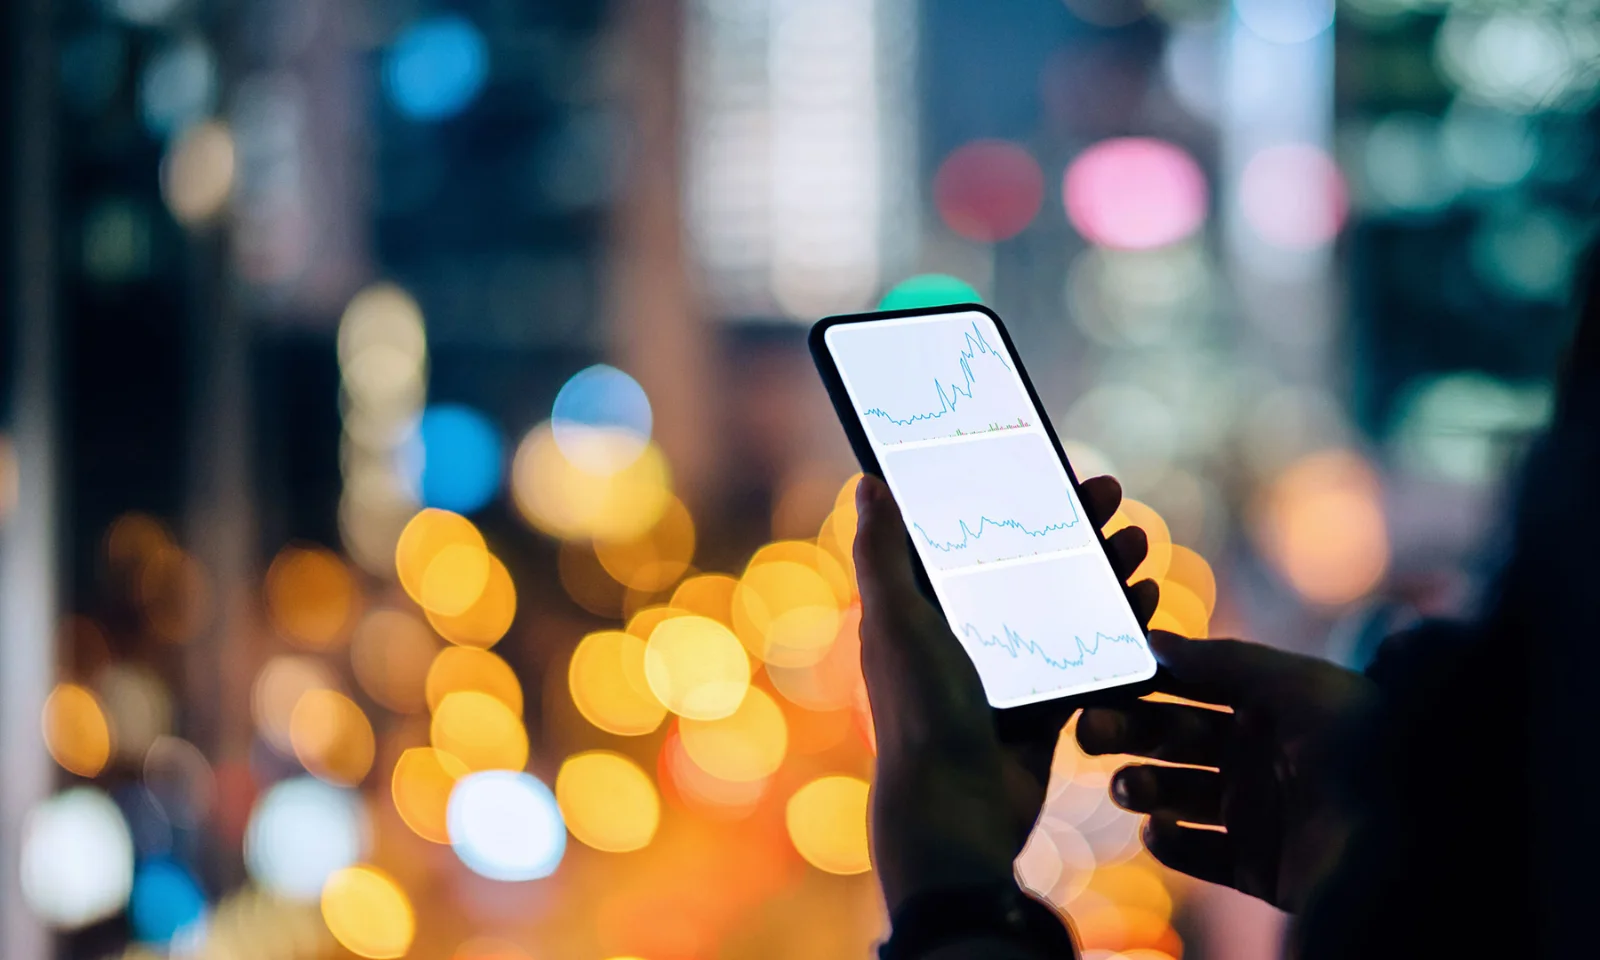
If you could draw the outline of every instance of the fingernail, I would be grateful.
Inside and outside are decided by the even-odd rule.
[[[1125,807],[1129,805],[1130,799],[1127,778],[1124,773],[1119,773],[1112,778],[1110,790],[1112,798],[1117,805]]]

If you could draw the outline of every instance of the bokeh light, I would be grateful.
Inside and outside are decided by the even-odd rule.
[[[1204,603],[1193,591],[1179,583],[1164,579],[1159,582],[1159,604],[1149,623],[1149,628],[1153,630],[1163,630],[1194,638],[1204,638],[1209,636],[1209,614]]]
[[[524,704],[522,688],[513,670],[503,659],[490,652],[473,648],[450,647],[440,651],[427,672],[426,685],[426,700],[430,709],[437,710],[447,695],[462,691],[479,691],[500,700],[515,714],[521,714]]]
[[[555,795],[567,828],[576,839],[590,847],[607,852],[626,852],[641,849],[649,844],[655,835],[660,819],[660,799],[650,778],[634,761],[620,754],[607,751],[590,751],[569,757],[562,765],[556,779]]]
[[[479,94],[489,76],[489,58],[487,42],[474,24],[457,14],[446,14],[417,20],[398,36],[386,54],[383,75],[384,87],[397,109],[410,118],[422,121],[442,120],[460,112]]]
[[[251,709],[258,733],[267,744],[282,755],[292,756],[294,752],[291,734],[292,713],[305,693],[314,690],[337,690],[338,682],[323,661],[307,656],[280,655],[269,660],[258,674],[252,688]]]
[[[447,808],[450,795],[457,781],[470,772],[464,763],[447,752],[424,747],[405,750],[396,761],[391,779],[391,796],[397,812],[409,828],[418,835],[434,843],[448,843]]]
[[[494,646],[509,630],[515,618],[517,606],[515,585],[505,565],[499,558],[489,553],[489,574],[482,593],[460,614],[449,615],[431,610],[425,611],[428,622],[447,640],[468,647],[488,648]]]
[[[499,699],[481,691],[466,690],[447,694],[435,708],[430,727],[430,741],[433,746],[457,757],[472,771],[497,770],[520,770],[526,765],[529,753],[529,739],[520,716]]]
[[[687,579],[676,588],[670,600],[671,607],[709,618],[725,624],[731,623],[732,598],[738,583],[737,579],[723,574],[702,574]]]
[[[1273,244],[1290,249],[1311,249],[1330,243],[1342,228],[1349,209],[1348,191],[1343,176],[1334,160],[1324,150],[1309,144],[1282,144],[1261,150],[1248,161],[1239,181],[1239,203],[1242,216],[1262,238]]]
[[[368,409],[409,411],[416,395],[423,390],[422,374],[427,355],[426,336],[422,313],[414,298],[395,284],[381,281],[364,288],[352,298],[341,317],[337,343],[338,357],[346,388],[355,394],[360,406]]]
[[[207,901],[194,876],[178,863],[167,859],[156,859],[140,864],[135,873],[129,908],[129,918],[135,937],[142,942],[159,945],[169,944],[176,938],[194,936],[206,915]]]
[[[486,588],[491,569],[490,557],[481,533],[469,520],[454,512],[428,507],[418,513],[405,525],[396,547],[396,569],[402,586],[410,597],[425,609],[453,616],[462,614],[480,597]]]
[[[531,525],[553,536],[570,540],[591,538],[610,541],[630,541],[643,535],[657,523],[672,502],[670,470],[663,454],[653,443],[634,454],[630,445],[624,455],[622,445],[634,443],[631,433],[619,441],[617,431],[587,434],[604,453],[590,452],[583,454],[584,459],[612,465],[627,457],[626,466],[594,473],[570,459],[558,444],[551,424],[545,423],[533,428],[520,443],[512,468],[513,495],[520,512]]]
[[[227,125],[213,121],[206,121],[188,128],[170,146],[161,166],[161,190],[168,207],[178,221],[191,225],[201,223],[216,215],[228,201],[234,185],[236,169],[235,144]]]
[[[751,664],[740,641],[727,627],[706,617],[692,615],[665,620],[654,629],[645,649],[645,674],[650,690],[667,708],[681,716],[704,720],[714,720],[731,715],[738,707],[749,688]]]
[[[276,783],[260,797],[251,813],[244,843],[245,866],[256,883],[272,894],[299,902],[315,902],[330,875],[358,861],[367,845],[368,824],[360,795],[307,776]]]
[[[138,604],[151,630],[162,639],[175,643],[183,643],[194,639],[210,623],[212,599],[210,582],[204,570],[196,559],[174,545],[156,551],[146,559],[140,570],[137,591]]]
[[[410,899],[397,881],[383,871],[367,864],[341,869],[330,876],[320,895],[321,912],[329,930],[341,945],[355,955],[372,960],[391,960],[404,956],[409,950],[415,934],[416,922]]]
[[[796,667],[768,664],[766,670],[775,689],[788,700],[808,710],[829,711],[849,709],[863,683],[860,666],[860,606],[852,605],[840,618],[837,636],[820,659],[814,663]]]
[[[928,273],[909,277],[890,288],[879,301],[877,309],[886,311],[910,309],[968,303],[982,303],[982,298],[976,288],[960,278],[946,274]]]
[[[574,651],[568,669],[568,686],[572,700],[583,717],[601,730],[624,736],[640,736],[657,730],[668,711],[651,691],[645,672],[646,639],[621,631],[598,631],[585,636]]]
[[[1063,199],[1068,218],[1081,235],[1096,244],[1117,249],[1140,250],[1166,246],[1187,238],[1199,229],[1207,214],[1208,192],[1205,177],[1196,161],[1182,148],[1164,141],[1146,138],[1122,138],[1102,141],[1087,149],[1072,161],[1064,174]]]
[[[421,446],[420,487],[423,504],[462,513],[472,513],[487,504],[498,492],[502,476],[504,451],[500,433],[486,415],[464,404],[434,404],[425,409],[418,427],[418,436]]]
[[[596,540],[593,546],[598,561],[607,572],[620,583],[635,590],[657,592],[672,586],[688,569],[693,558],[696,544],[695,526],[688,510],[678,498],[672,497],[654,525],[640,537],[624,541]]]
[[[109,664],[95,679],[95,691],[107,717],[113,736],[113,751],[116,758],[135,763],[139,762],[158,737],[171,732],[173,708],[171,697],[161,678],[146,665],[123,662]]]
[[[533,956],[512,942],[498,938],[474,937],[457,948],[449,960],[534,960]]]
[[[207,821],[216,805],[218,789],[215,772],[202,751],[193,743],[174,736],[161,736],[154,741],[145,755],[142,766],[144,785],[152,801],[170,823],[178,827],[195,827]]]
[[[862,873],[872,868],[868,849],[867,821],[869,786],[866,781],[851,776],[833,775],[819,778],[804,785],[791,796],[786,807],[786,824],[789,836],[795,848],[809,864],[827,873],[846,875]]]
[[[42,722],[45,743],[52,757],[65,769],[79,776],[92,778],[98,775],[111,757],[112,733],[105,712],[92,692],[76,684],[64,683],[56,686],[46,698]]]
[[[277,631],[291,641],[313,649],[325,649],[343,640],[357,612],[358,602],[355,580],[349,569],[337,555],[323,548],[287,546],[277,554],[267,572],[264,592],[268,615]]]
[[[551,424],[554,443],[565,458],[584,472],[604,476],[623,470],[644,453],[652,436],[653,414],[649,398],[639,383],[626,373],[610,365],[598,364],[586,368],[573,375],[558,392],[552,407]]]
[[[417,713],[427,705],[425,690],[426,678],[441,646],[427,625],[410,612],[384,608],[370,612],[356,628],[351,643],[350,654],[352,669],[357,682],[366,694],[388,709],[400,713]]]
[[[451,845],[462,862],[474,872],[489,879],[512,882],[534,880],[550,875],[559,865],[566,848],[566,829],[555,797],[543,783],[526,772],[490,771],[470,774],[459,781],[449,800],[448,826]]]
[[[1036,216],[1043,200],[1044,180],[1038,163],[1024,147],[1004,140],[979,140],[962,145],[945,158],[939,167],[933,182],[933,198],[936,209],[947,226],[958,235],[982,242],[1006,240],[1022,232]]]
[[[767,792],[771,780],[741,781],[722,780],[705,771],[694,762],[683,748],[682,739],[675,730],[663,743],[658,762],[658,774],[663,784],[670,784],[675,791],[677,800],[694,810],[720,820],[738,820],[751,815]]]
[[[102,791],[89,787],[75,787],[46,800],[30,812],[23,827],[19,870],[22,895],[32,913],[50,926],[66,930],[79,929],[122,911],[132,891],[134,870],[134,845],[127,822],[114,801]]]
[[[754,558],[742,577],[733,598],[732,621],[737,635],[755,657],[780,666],[797,667],[815,663],[823,657],[839,630],[843,604],[848,601],[848,584],[844,601],[818,566],[823,562],[837,569],[837,564],[823,551],[811,544],[798,544],[810,553],[798,555],[810,564],[794,559]],[[791,551],[777,556],[796,556]]]
[[[1257,508],[1255,531],[1259,542],[1292,586],[1307,600],[1317,604],[1338,605],[1357,600],[1378,585],[1388,568],[1390,553],[1380,480],[1366,460],[1351,451],[1331,450],[1309,455],[1286,469],[1265,492]]]
[[[301,696],[293,709],[290,720],[290,736],[295,755],[310,774],[339,785],[352,786],[359,784],[371,768],[375,753],[375,740],[371,724],[361,709],[353,700],[338,692],[326,689],[309,689]]]
[[[783,762],[788,746],[788,726],[783,712],[769,695],[759,687],[751,687],[735,711],[728,716],[714,720],[698,720],[686,717],[680,721],[678,728],[684,751],[696,765],[718,779],[732,781],[753,781],[765,779],[775,773]]]
[[[1259,37],[1274,44],[1297,44],[1312,39],[1330,28],[1334,22],[1335,0],[1235,0],[1234,10],[1240,22]]]

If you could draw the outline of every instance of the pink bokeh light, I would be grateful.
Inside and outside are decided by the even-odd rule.
[[[1088,241],[1110,248],[1136,250],[1164,247],[1193,235],[1205,221],[1209,190],[1199,165],[1184,149],[1165,141],[1148,138],[1121,138],[1102,141],[1084,151],[1068,165],[1063,182],[1063,201],[1069,221]]]
[[[1246,222],[1267,242],[1286,248],[1310,250],[1333,241],[1348,216],[1349,198],[1345,179],[1330,154],[1311,144],[1292,143],[1268,147],[1255,154],[1247,163],[1240,179],[1239,208]]]
[[[1008,239],[1018,234],[1032,222],[1042,204],[1044,188],[1043,173],[1034,158],[1021,145],[1001,140],[976,140],[957,148],[941,163],[933,183],[934,203],[943,221],[954,232],[973,241],[990,242]]]

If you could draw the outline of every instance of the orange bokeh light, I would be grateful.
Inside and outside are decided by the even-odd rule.
[[[427,625],[411,613],[392,609],[378,609],[365,616],[354,632],[350,650],[352,669],[361,689],[383,706],[398,713],[416,713],[426,708],[425,681],[441,645]]]
[[[453,643],[470,647],[491,648],[503,638],[513,623],[517,607],[516,590],[509,572],[501,560],[491,554],[486,554],[489,564],[489,573],[483,589],[476,599],[461,613],[448,614],[431,609],[425,611],[427,620],[440,635]]]
[[[468,647],[448,647],[439,651],[428,670],[425,683],[426,701],[430,709],[437,710],[446,696],[459,691],[478,691],[489,695],[505,704],[514,713],[520,716],[524,705],[522,686],[507,662],[491,652]]]
[[[371,768],[375,753],[375,739],[370,722],[357,704],[335,690],[312,688],[302,694],[290,715],[290,739],[295,754],[307,771],[321,779],[343,786],[354,786],[362,781]]]
[[[615,631],[602,631],[586,635],[574,651],[568,669],[569,692],[580,713],[593,725],[613,734],[635,736],[651,733],[659,727],[668,712],[651,691],[645,672],[646,640],[630,633]]]
[[[56,686],[46,699],[43,711],[42,726],[46,745],[51,755],[63,768],[76,775],[91,778],[98,775],[110,759],[112,747],[112,732],[105,710],[92,692],[76,684],[64,683]]]
[[[349,569],[337,555],[321,547],[299,547],[291,545],[282,549],[274,559],[267,572],[264,592],[268,615],[277,631],[291,641],[313,649],[325,649],[343,640],[357,610],[358,599],[355,581]]]
[[[1381,484],[1375,471],[1363,458],[1351,451],[1333,450],[1309,455],[1289,467],[1267,488],[1254,514],[1254,531],[1265,552],[1299,594],[1314,604],[1333,606],[1356,601],[1377,586],[1387,571],[1391,552],[1383,508]]]
[[[427,746],[405,750],[396,762],[391,779],[391,794],[396,810],[404,823],[419,836],[434,843],[444,844],[449,842],[446,815],[450,794],[457,780],[469,772],[467,766],[451,754]]]
[[[654,592],[666,590],[688,570],[694,555],[696,543],[695,527],[690,513],[678,498],[670,497],[656,522],[640,536],[623,540],[596,539],[593,545],[599,564],[617,581],[634,590]]]

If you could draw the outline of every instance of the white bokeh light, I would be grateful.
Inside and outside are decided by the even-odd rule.
[[[357,792],[338,788],[310,777],[301,777],[277,783],[260,798],[251,814],[244,846],[246,869],[262,887],[281,896],[300,901],[317,901],[327,876],[358,861],[367,845],[368,823]]]
[[[447,827],[452,847],[466,866],[479,875],[499,881],[527,881],[549,876],[558,867],[566,848],[566,830],[555,797],[546,785],[527,773],[499,770],[472,774],[456,782],[447,807]]]
[[[102,790],[78,786],[41,803],[28,818],[24,831],[20,868],[22,892],[29,907],[41,920],[59,929],[76,929],[102,920],[122,910],[130,895],[133,883],[134,851],[130,830],[119,808]]]

